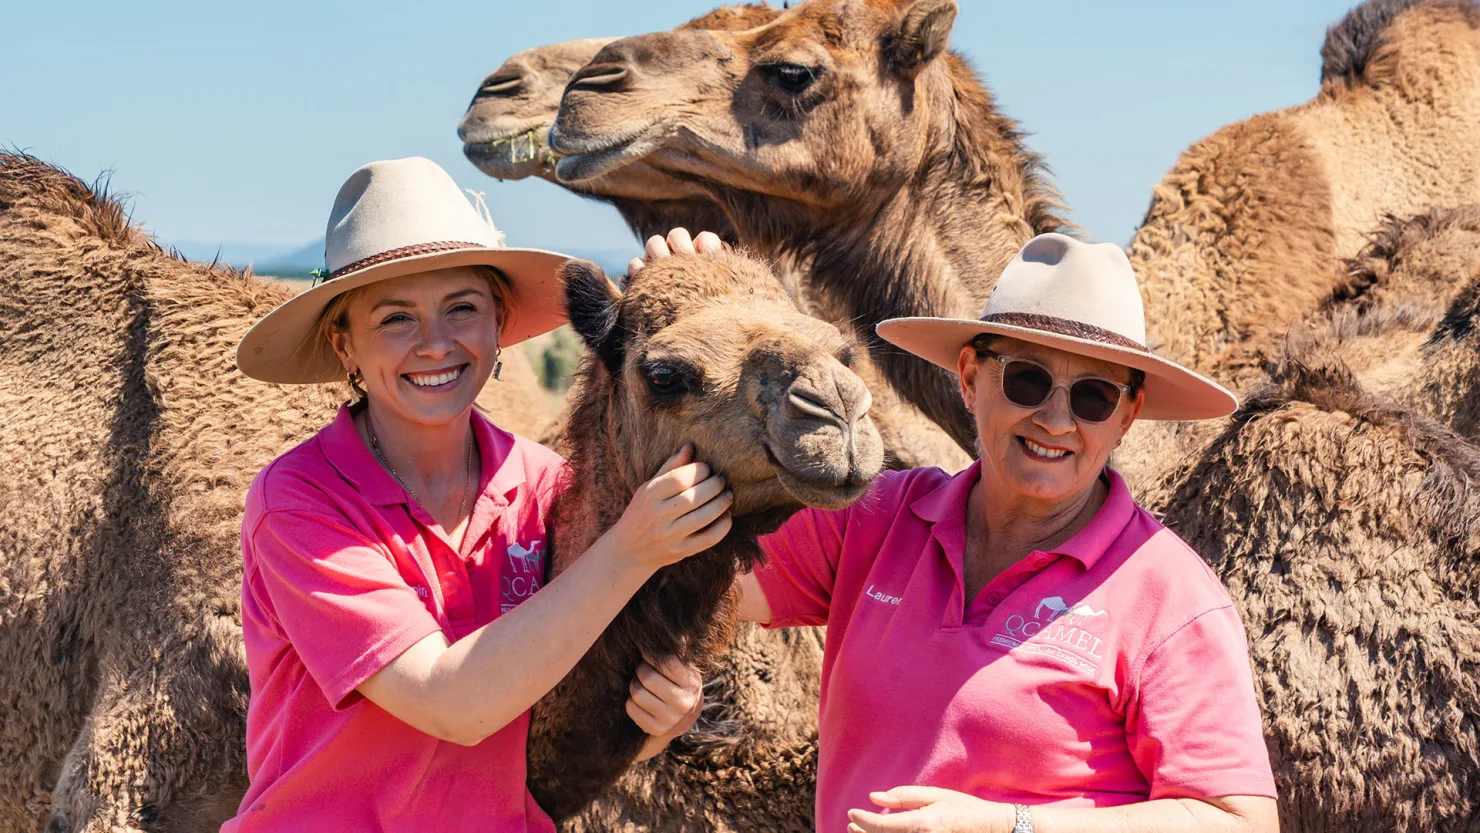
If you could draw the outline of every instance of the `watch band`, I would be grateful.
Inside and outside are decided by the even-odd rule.
[[[1028,806],[1021,804],[1014,804],[1016,815],[1016,823],[1011,833],[1034,833],[1031,817],[1031,811]]]

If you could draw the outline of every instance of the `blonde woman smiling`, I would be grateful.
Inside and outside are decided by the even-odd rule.
[[[563,321],[563,293],[553,273],[565,258],[554,253],[507,248],[441,169],[423,158],[369,164],[353,173],[335,200],[326,240],[327,280],[271,312],[241,341],[237,362],[245,374],[270,383],[315,383],[347,378],[357,398],[317,435],[265,467],[249,490],[242,538],[245,564],[243,624],[252,689],[247,732],[249,791],[225,831],[349,830],[547,832],[554,826],[525,789],[525,747],[530,707],[568,672],[630,597],[658,569],[713,545],[728,532],[730,497],[722,481],[683,449],[640,491],[620,519],[572,568],[542,588],[548,512],[563,483],[564,465],[556,454],[496,427],[472,407],[477,393],[495,372],[500,349],[552,329]],[[640,668],[626,711],[651,737],[649,756],[693,722],[701,701],[698,673],[670,661]]]

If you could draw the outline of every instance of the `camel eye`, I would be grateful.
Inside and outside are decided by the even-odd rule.
[[[770,85],[789,95],[799,95],[812,86],[824,71],[819,67],[810,67],[789,63],[776,63],[759,66],[759,69]]]
[[[661,362],[654,362],[644,366],[643,371],[644,376],[653,393],[660,397],[672,397],[688,391],[688,384],[686,376],[681,369]]]

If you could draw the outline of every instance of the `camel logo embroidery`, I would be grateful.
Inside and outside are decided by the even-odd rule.
[[[1030,617],[1024,614],[1012,614],[1004,621],[1004,630],[991,637],[990,644],[1012,651],[1023,651],[1053,658],[1089,674],[1095,674],[1103,657],[1104,638],[1094,633],[1108,623],[1109,613],[1083,603],[1067,603],[1062,597],[1050,596],[1041,599]]]
[[[507,546],[508,568],[501,581],[501,594],[500,613],[507,613],[540,588],[544,572],[544,542],[536,540],[531,542],[527,547],[516,541]]]

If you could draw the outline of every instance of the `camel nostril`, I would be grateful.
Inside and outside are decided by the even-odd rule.
[[[616,86],[628,78],[630,73],[627,67],[620,64],[605,63],[586,66],[576,73],[566,89],[599,90]]]
[[[492,77],[486,80],[475,95],[475,102],[483,99],[511,95],[523,89],[525,78],[521,75],[505,75]]]
[[[838,413],[838,409],[810,391],[800,390],[794,386],[788,394],[787,401],[789,409],[794,415],[828,421],[843,421],[842,416]]]

